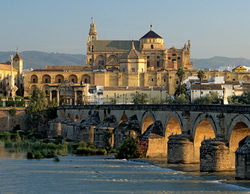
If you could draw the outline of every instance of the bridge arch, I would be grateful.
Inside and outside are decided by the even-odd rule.
[[[227,139],[230,151],[234,153],[237,149],[239,145],[239,142],[247,136],[250,135],[250,119],[248,118],[244,115],[239,115],[235,117],[234,117],[231,122],[230,125],[226,139]]]
[[[193,129],[193,134],[194,154],[194,160],[195,162],[199,162],[200,160],[200,150],[201,142],[206,139],[212,139],[216,138],[216,125],[212,116],[207,116],[209,115],[201,114],[203,115],[199,115],[195,121]]]
[[[141,126],[141,134],[143,134],[148,128],[150,126],[154,123],[156,119],[155,118],[154,114],[150,111],[147,111],[143,113],[140,126]]]
[[[183,125],[180,115],[176,112],[174,113],[168,114],[167,118],[166,119],[164,129],[165,127],[164,136],[166,137],[170,136],[172,134],[181,134],[183,130]]]
[[[74,122],[78,122],[79,120],[79,116],[76,114],[74,121]]]
[[[119,121],[121,123],[128,120],[128,117],[126,113],[124,112],[126,111],[124,111]]]

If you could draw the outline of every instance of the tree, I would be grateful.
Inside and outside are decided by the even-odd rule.
[[[181,87],[177,87],[175,92],[174,95],[176,97],[177,97],[182,94],[187,95],[185,96],[189,95],[187,93],[187,89],[186,84],[182,84]]]
[[[131,94],[132,96],[132,103],[137,104],[146,104],[148,102],[148,98],[147,94],[143,93],[136,92],[136,93]]]
[[[200,70],[198,72],[198,76],[200,83],[200,99],[201,97],[201,88],[202,80],[204,79],[205,75],[204,71]]]
[[[35,130],[38,129],[39,125],[47,124],[47,121],[50,119],[54,119],[56,116],[56,105],[55,101],[49,102],[47,100],[45,92],[40,90],[39,88],[35,87],[30,102],[28,106],[25,110],[26,116],[26,127],[29,129]]]
[[[236,96],[236,95],[228,97],[228,100],[229,104],[250,104],[250,90],[246,91],[244,91],[244,93],[240,96]]]
[[[196,104],[221,104],[222,100],[222,99],[223,98],[219,97],[218,92],[211,92],[211,93],[206,95],[206,96],[201,97],[197,99],[192,103]]]
[[[176,96],[172,103],[175,104],[189,104],[189,100],[185,94],[181,94],[178,96]]]
[[[181,87],[182,87],[182,83],[185,73],[182,67],[179,67],[176,74],[178,76],[179,80],[179,89],[180,87],[179,91],[182,92]],[[181,92],[180,94],[182,94]]]

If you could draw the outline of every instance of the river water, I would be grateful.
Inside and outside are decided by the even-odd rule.
[[[98,156],[84,157],[70,156],[60,157],[60,162],[55,162],[51,159],[35,160],[26,160],[23,154],[10,154],[0,148],[0,193],[22,193],[27,194],[32,193],[36,194],[41,193],[93,193],[246,193],[250,192],[250,182],[246,181],[233,181],[231,173],[217,174],[199,173],[194,167],[186,166],[190,170],[184,171],[177,170],[178,166],[170,166],[170,168],[161,162],[158,165],[137,161],[117,160],[110,156]]]

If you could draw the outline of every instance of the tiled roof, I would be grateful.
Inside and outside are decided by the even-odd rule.
[[[144,58],[144,57],[140,52],[135,49],[131,49],[130,51],[124,54],[123,54],[121,58],[126,59],[135,59]]]
[[[124,52],[129,51],[132,47],[132,40],[94,40],[93,43],[94,48],[94,52]],[[134,41],[135,48],[138,50],[139,48],[139,41]]]
[[[222,90],[221,84],[200,84],[202,85],[198,84],[192,84],[191,86],[191,90],[200,90],[201,87],[201,90]]]
[[[141,38],[141,39],[154,38],[162,38],[162,37],[158,35],[158,34],[151,30],[142,37]]]

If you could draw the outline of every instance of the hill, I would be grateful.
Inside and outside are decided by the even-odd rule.
[[[86,56],[82,54],[71,54],[55,53],[51,53],[36,51],[24,51],[20,53],[20,54],[24,61],[24,69],[29,69],[31,68],[36,69],[43,68],[47,65],[83,65],[85,64]],[[234,58],[224,57],[214,56],[216,57],[200,59],[195,58],[191,59],[194,63],[194,68],[197,69],[215,69],[222,70],[226,69],[230,70],[238,65],[241,65],[250,66],[250,59],[242,58]],[[0,50],[0,62],[5,62],[9,60],[9,56],[10,52],[1,52]]]
[[[239,65],[250,66],[250,59],[242,58],[233,58],[216,56],[215,57],[203,59],[192,59],[190,60],[194,62],[194,69],[214,69],[223,70],[225,69],[230,70],[235,67]]]
[[[86,56],[81,54],[69,54],[55,53],[51,53],[36,51],[24,51],[20,53],[20,54],[23,59],[24,63],[24,69],[29,69],[31,68],[36,69],[43,68],[47,65],[83,65],[85,64]],[[10,60],[10,52],[0,52],[0,62],[5,62],[9,60]]]

